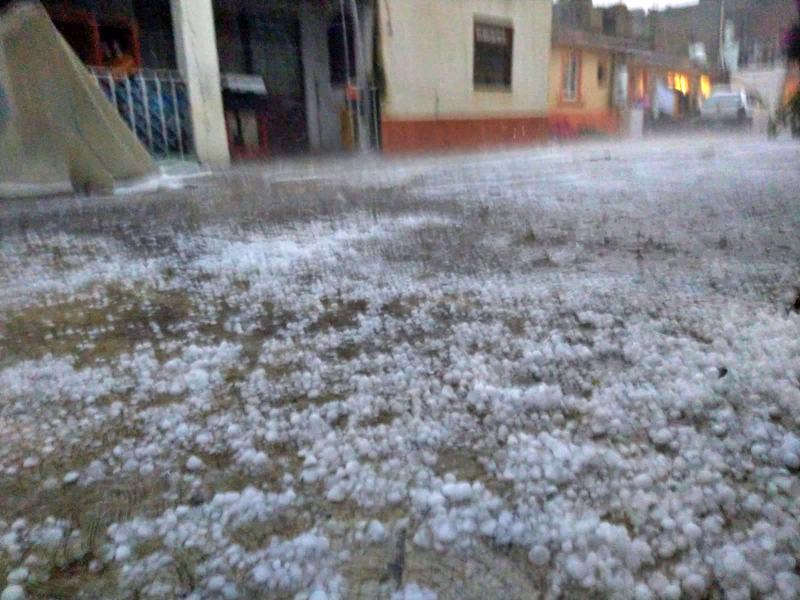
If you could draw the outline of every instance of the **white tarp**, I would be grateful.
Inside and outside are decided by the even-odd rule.
[[[663,82],[659,81],[656,86],[654,108],[657,114],[665,114],[671,116],[675,116],[677,111],[677,104],[675,91],[667,87]]]
[[[155,173],[155,165],[146,150],[122,120],[90,74],[55,28],[45,10],[38,2],[20,1],[0,12],[0,198],[39,195],[73,190],[88,191],[112,190],[116,181],[141,178]]]

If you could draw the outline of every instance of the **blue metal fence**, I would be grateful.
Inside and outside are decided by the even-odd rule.
[[[184,158],[193,155],[193,144],[190,120],[188,92],[184,83],[177,72],[162,70],[143,71],[127,76],[114,75],[110,71],[96,68],[92,70],[101,88],[114,105],[122,118],[155,158],[177,157]]]

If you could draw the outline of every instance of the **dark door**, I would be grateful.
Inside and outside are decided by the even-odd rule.
[[[248,15],[247,31],[250,42],[244,54],[251,73],[262,75],[266,84],[267,96],[264,104],[267,118],[266,128],[270,153],[293,153],[307,151],[308,141],[299,20],[295,16],[276,13]]]

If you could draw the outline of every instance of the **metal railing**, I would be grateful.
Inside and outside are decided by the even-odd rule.
[[[92,68],[92,72],[101,88],[115,107],[122,118],[154,157],[176,157],[185,158],[193,155],[193,145],[188,94],[186,87],[178,72],[166,70],[144,70],[133,74],[120,76],[107,69]]]

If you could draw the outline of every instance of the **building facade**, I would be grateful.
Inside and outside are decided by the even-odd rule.
[[[796,88],[797,72],[788,66],[782,46],[782,35],[798,17],[798,7],[795,0],[700,0],[697,5],[667,9],[652,14],[654,43],[656,50],[673,53],[686,53],[689,47],[698,48],[715,83],[748,90],[761,98],[764,104],[773,112],[780,108],[791,91]]]
[[[85,64],[94,71],[100,83],[128,123],[155,155],[190,154],[209,164],[226,164],[232,158],[257,158],[306,152],[330,152],[368,147],[377,144],[377,110],[372,82],[376,14],[374,0],[43,0],[52,20]]]
[[[218,0],[214,4],[226,123],[234,154],[242,157],[279,155],[309,152],[330,152],[374,146],[375,138],[371,77],[374,51],[374,3],[353,0],[321,2],[308,0],[299,2],[251,0]]]
[[[592,133],[617,134],[620,130],[620,111],[614,106],[613,95],[614,84],[613,80],[617,54],[611,45],[602,42],[601,36],[589,36],[577,31],[560,29],[554,32],[550,66],[550,87],[549,96],[550,118],[553,127],[559,135],[574,135]]]
[[[652,14],[655,50],[666,53],[684,55],[691,44],[702,44],[708,66],[712,71],[715,81],[726,81],[730,72],[742,68],[771,65],[785,62],[781,45],[781,35],[798,16],[795,0],[699,0],[698,4],[684,7],[668,8]],[[734,65],[725,56],[725,43],[728,32],[736,46]]]
[[[434,150],[491,145],[528,143],[548,137],[548,69],[550,50],[551,0],[385,0],[379,3],[380,59],[385,78],[382,108],[382,145],[386,152]]]
[[[555,5],[553,19],[553,49],[550,64],[550,84],[549,105],[552,128],[558,136],[572,136],[591,133],[614,134],[624,132],[630,108],[644,108],[647,125],[672,124],[686,119],[695,113],[703,99],[711,93],[711,82],[708,72],[689,59],[688,53],[672,54],[654,51],[652,37],[647,26],[648,18],[621,5],[608,8],[595,8],[590,0],[563,0]]]
[[[257,158],[306,152],[331,152],[381,147],[388,153],[530,142],[548,137],[548,69],[550,53],[551,0],[241,0],[44,0],[53,20],[84,62],[94,70],[101,84],[127,122],[154,153],[190,152],[206,163],[225,164],[231,159]]]

